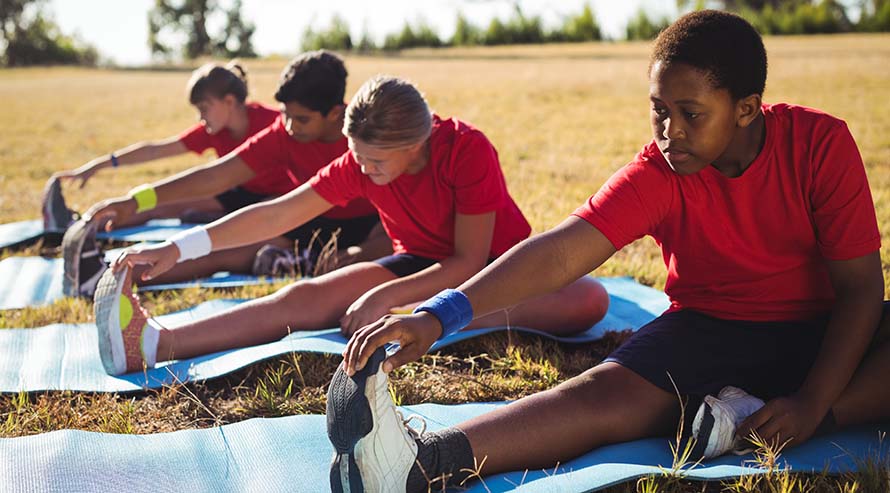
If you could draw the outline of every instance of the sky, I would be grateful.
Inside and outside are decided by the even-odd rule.
[[[298,52],[301,35],[309,25],[319,30],[328,26],[333,14],[346,20],[356,41],[366,31],[379,42],[387,34],[400,31],[406,21],[414,25],[420,19],[434,28],[444,40],[453,34],[457,13],[461,12],[476,26],[486,26],[494,16],[505,20],[512,17],[514,1],[508,0],[327,0],[322,2],[301,0],[242,0],[242,16],[257,26],[252,40],[256,51],[261,55],[279,54],[289,56]],[[147,13],[154,4],[154,0],[50,0],[45,6],[65,34],[74,34],[96,47],[103,57],[121,65],[142,65],[152,61],[148,45]],[[585,4],[590,4],[605,35],[611,38],[622,38],[627,21],[641,8],[645,8],[651,18],[676,17],[676,0],[517,0],[525,15],[540,15],[545,27],[559,26],[565,17],[580,13]],[[218,0],[222,6],[230,6],[233,0]]]

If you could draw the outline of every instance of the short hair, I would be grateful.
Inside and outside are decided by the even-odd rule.
[[[348,74],[342,59],[335,54],[325,50],[319,50],[301,54],[294,58],[282,72],[278,89],[274,96],[276,100],[283,103],[296,102],[305,107],[326,115],[336,106],[343,104],[347,77]]]
[[[194,71],[187,85],[187,92],[189,96],[189,102],[194,105],[210,96],[221,99],[228,94],[232,94],[239,102],[244,103],[248,94],[247,81],[247,71],[234,59],[224,66],[214,63],[205,64]]]
[[[353,97],[347,108],[344,120],[344,132],[347,136],[377,147],[390,148],[404,147],[425,141],[430,136],[432,129],[432,114],[426,101],[418,89],[408,81],[392,76],[378,75],[365,82]]]
[[[752,25],[738,15],[715,10],[701,10],[684,15],[662,31],[656,39],[650,60],[649,71],[656,62],[670,63],[684,63],[706,72],[715,88],[728,90],[733,98],[737,100],[753,94],[763,95],[767,73],[767,57],[762,38]]]

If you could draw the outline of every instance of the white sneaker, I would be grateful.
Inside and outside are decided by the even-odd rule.
[[[739,455],[743,455],[753,450],[746,441],[736,439],[736,431],[739,425],[748,417],[764,406],[764,401],[747,393],[739,388],[728,386],[720,390],[717,397],[707,395],[697,412],[692,425],[692,435],[695,439],[694,456],[709,459],[719,456],[731,451]]]
[[[386,356],[385,348],[379,348],[372,356],[365,367],[352,377],[347,376],[341,364],[334,375],[328,391],[327,404],[327,422],[328,436],[335,449],[330,472],[331,488],[333,492],[405,492],[408,476],[417,458],[418,446],[415,440],[417,433],[406,424],[393,402],[388,390],[388,378],[380,367]]]

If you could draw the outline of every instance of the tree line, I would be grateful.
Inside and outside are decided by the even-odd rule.
[[[504,19],[494,18],[485,26],[476,25],[461,13],[457,15],[454,34],[445,40],[425,21],[406,22],[400,31],[386,35],[382,42],[377,42],[366,32],[354,41],[349,26],[342,17],[335,16],[325,28],[309,27],[303,32],[300,49],[322,49],[363,52],[394,51],[420,47],[475,46],[601,41],[605,39],[590,5],[585,5],[579,13],[567,16],[556,28],[546,28],[540,16],[527,16],[516,1],[511,17]],[[206,56],[229,58],[256,56],[251,40],[256,26],[243,18],[241,0],[237,0],[226,10],[215,0],[155,0],[155,5],[148,14],[148,45],[155,57],[191,59]],[[680,11],[713,7],[736,12],[749,20],[762,34],[807,34],[853,32],[890,32],[890,0],[859,0],[856,6],[859,13],[854,22],[848,14],[848,7],[836,0],[676,0]],[[0,0],[0,66],[63,64],[96,65],[101,57],[94,47],[76,37],[62,33],[55,22],[43,12],[46,0]],[[651,40],[672,21],[668,18],[653,18],[642,8],[629,20],[624,33],[624,40]],[[207,30],[208,18],[222,19],[222,28],[212,33]]]

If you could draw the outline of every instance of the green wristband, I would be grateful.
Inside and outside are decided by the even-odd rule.
[[[136,201],[137,205],[137,213],[138,213],[150,210],[157,206],[157,195],[155,189],[151,186],[146,184],[136,187],[129,192],[130,197]]]

